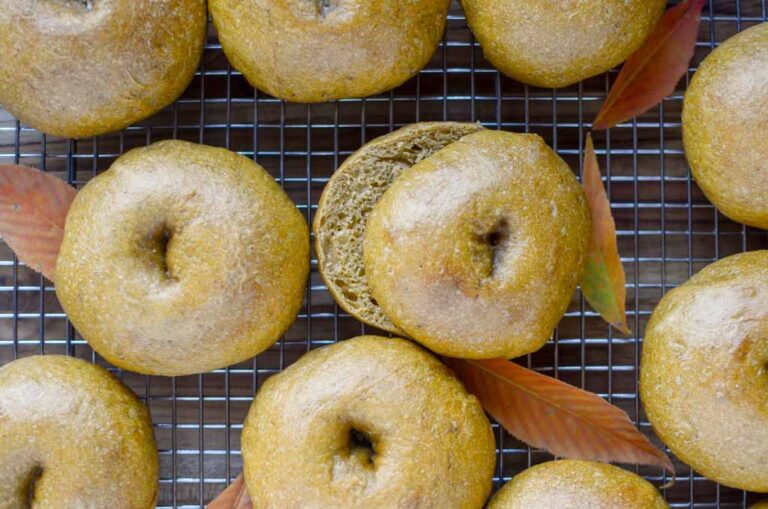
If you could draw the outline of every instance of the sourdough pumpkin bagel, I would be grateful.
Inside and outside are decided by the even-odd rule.
[[[768,492],[768,377],[766,370],[768,354],[768,251],[764,250],[730,256],[709,265],[684,284],[665,295],[652,314],[645,334],[641,369],[640,394],[648,417],[656,433],[677,456],[705,476],[724,485],[755,492]]]
[[[462,137],[482,129],[479,124],[446,122],[424,122],[410,125],[378,138],[365,145],[348,158],[335,172],[323,191],[314,220],[315,248],[320,273],[327,287],[342,308],[365,323],[396,334],[402,334],[383,312],[370,294],[364,266],[363,251],[364,230],[369,214],[392,182],[406,169]]]
[[[92,136],[121,129],[153,114],[176,100],[192,79],[202,53],[207,25],[205,0],[0,0],[0,104],[23,122],[45,133],[76,138]]]
[[[591,461],[573,460],[560,460],[543,463],[529,468],[516,476],[502,487],[489,504],[488,509],[668,509],[668,505],[653,485],[641,477],[616,466]]]
[[[15,361],[0,368],[0,507],[7,509],[37,508],[42,509],[89,508],[154,509],[158,493],[159,461],[148,410],[129,389],[105,369],[78,359],[60,356],[34,356]]]
[[[394,88],[413,76],[426,65],[437,48],[444,30],[450,0],[285,0],[209,0],[209,8],[224,51],[234,67],[241,71],[251,84],[275,97],[296,102],[320,102],[344,98],[369,96]]]
[[[309,239],[305,220],[271,176],[253,161],[228,150],[178,141],[166,141],[125,153],[109,170],[91,180],[77,195],[69,211],[55,273],[56,293],[74,326],[98,353],[118,367],[147,374],[178,375],[205,372],[245,360],[270,347],[292,323],[301,305],[309,267]]]
[[[391,321],[409,336],[441,355],[468,358],[512,358],[537,350],[545,343],[566,309],[584,267],[591,231],[590,212],[582,189],[568,165],[536,135],[484,130],[465,136],[408,168],[393,182],[372,210],[365,229],[364,248],[365,271],[372,296]]]
[[[243,428],[242,447],[245,480],[255,507],[290,509],[308,508],[413,509],[440,508],[481,509],[490,491],[495,461],[495,445],[491,427],[478,401],[468,393],[450,370],[421,348],[405,340],[363,336],[310,352],[285,371],[268,379],[256,396]]]
[[[664,11],[666,0],[461,0],[470,28],[482,47],[486,58],[505,75],[527,84],[555,88],[567,86],[607,71],[627,59],[651,33]]]
[[[748,29],[729,39],[711,53],[700,66],[686,92],[683,110],[683,138],[686,155],[697,183],[707,197],[723,214],[736,221],[759,228],[768,229],[768,22]]]

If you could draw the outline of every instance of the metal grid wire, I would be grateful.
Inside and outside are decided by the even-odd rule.
[[[310,222],[322,190],[334,168],[363,143],[411,122],[433,120],[479,121],[489,128],[539,133],[575,170],[579,169],[585,134],[616,75],[615,71],[557,91],[524,86],[500,75],[486,61],[468,29],[459,4],[452,5],[445,40],[427,68],[397,90],[375,97],[307,106],[281,102],[252,89],[240,74],[231,69],[211,29],[203,62],[191,86],[175,104],[150,119],[118,133],[78,141],[49,137],[25,126],[0,108],[0,164],[15,163],[39,167],[80,187],[127,150],[164,139],[177,138],[230,148],[253,158],[273,174]],[[640,339],[651,311],[662,295],[714,260],[736,252],[768,247],[768,234],[734,223],[715,212],[692,180],[682,151],[680,117],[682,95],[696,65],[718,44],[739,31],[768,19],[766,0],[710,0],[705,9],[693,66],[674,94],[644,116],[595,137],[619,233],[619,247],[627,274],[629,338],[614,333],[576,294],[551,343],[521,362],[535,369],[597,393],[627,411],[645,433],[653,435],[637,397]],[[214,498],[242,469],[239,439],[244,418],[255,392],[266,378],[290,365],[308,350],[372,330],[340,311],[320,280],[313,255],[311,279],[302,312],[285,337],[272,348],[251,361],[214,372],[177,378],[150,377],[114,370],[148,404],[153,417],[161,461],[160,507],[199,507]],[[7,245],[0,243],[0,365],[27,355],[61,353],[88,359],[108,367],[73,330],[56,298],[51,282],[19,263]],[[673,507],[746,507],[759,496],[715,485],[676,460],[678,483],[663,493]],[[528,466],[551,458],[547,453],[529,448],[494,425],[499,452],[494,488]],[[658,468],[639,468],[639,472],[659,485],[667,480]]]

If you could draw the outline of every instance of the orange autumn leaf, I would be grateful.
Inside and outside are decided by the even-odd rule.
[[[580,283],[583,295],[592,307],[596,311],[610,324],[625,334],[629,332],[626,317],[626,302],[625,273],[618,253],[615,223],[611,213],[611,208],[603,185],[591,135],[587,135],[582,182],[590,208],[593,226],[589,253],[585,269],[582,275]]]
[[[207,506],[208,509],[254,509],[248,495],[246,487],[242,473],[222,492],[222,493]]]
[[[547,450],[555,455],[568,458],[651,465],[662,467],[673,473],[674,468],[669,458],[636,429],[626,413],[596,395],[506,360],[468,360],[445,358],[445,362],[461,379],[469,392],[475,395],[485,409],[511,434],[529,445]]]
[[[30,167],[11,165],[0,165],[0,236],[13,250],[23,262],[53,281],[56,262],[61,242],[63,238],[65,221],[68,210],[77,192],[74,188],[62,180]]]
[[[705,0],[685,0],[666,12],[644,44],[630,56],[623,66],[596,118],[593,128],[599,130],[609,128],[643,113],[658,104],[667,96],[673,92],[678,82],[686,73],[695,48],[701,13]]]

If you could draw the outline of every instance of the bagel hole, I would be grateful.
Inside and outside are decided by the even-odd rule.
[[[160,256],[160,268],[169,280],[176,280],[176,278],[168,264],[168,256],[169,246],[173,237],[173,231],[166,225],[164,225],[158,237],[158,249]]]
[[[171,269],[168,265],[168,247],[170,244],[174,233],[165,226],[160,234],[160,257],[161,269],[169,279],[176,279],[171,272]]]
[[[317,12],[317,15],[322,18],[325,18],[333,8],[331,4],[331,0],[315,0]]]
[[[497,248],[502,247],[505,242],[509,239],[509,223],[505,218],[501,218],[496,222],[491,230],[485,234],[484,241],[493,248]]]
[[[369,434],[354,427],[351,427],[349,434],[349,444],[350,456],[354,456],[358,458],[363,465],[373,467],[376,454],[374,443]]]
[[[501,262],[502,257],[508,246],[510,238],[510,227],[508,221],[504,218],[500,218],[490,230],[482,236],[481,241],[490,248],[491,258],[490,271],[487,277],[491,277],[496,273],[497,269]]]
[[[38,465],[33,468],[30,473],[26,483],[26,489],[25,498],[27,503],[26,507],[31,508],[33,505],[36,490],[36,486],[43,474],[44,470],[41,466]]]
[[[95,0],[64,0],[64,3],[72,6],[77,8],[81,8],[89,11],[93,10],[93,4]]]

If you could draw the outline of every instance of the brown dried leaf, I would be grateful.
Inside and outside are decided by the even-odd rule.
[[[208,505],[208,509],[254,509],[248,494],[242,472],[221,494]]]
[[[0,235],[23,262],[51,280],[54,279],[56,261],[63,236],[66,216],[77,190],[60,179],[33,168],[13,165],[0,165]]]
[[[607,322],[625,334],[629,333],[626,317],[626,279],[624,269],[618,252],[615,223],[612,216],[610,204],[603,185],[591,135],[587,135],[582,183],[590,208],[592,220],[592,236],[588,258],[580,283],[583,295],[589,303],[603,318]]]
[[[511,434],[534,447],[545,449],[557,456],[572,458],[660,466],[673,473],[673,466],[669,458],[636,429],[625,412],[596,395],[506,360],[468,360],[445,358],[445,363],[458,375],[468,390],[478,398],[484,408]]]
[[[593,125],[593,129],[600,130],[609,128],[643,113],[659,103],[667,96],[673,92],[679,80],[687,72],[689,63],[693,55],[697,38],[701,11],[706,0],[687,0],[667,10],[655,29],[641,47],[633,53],[623,66]]]

